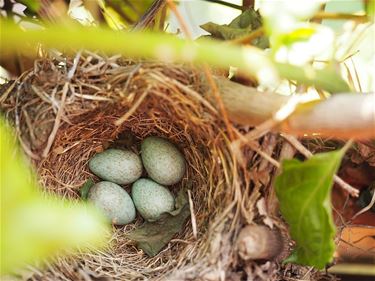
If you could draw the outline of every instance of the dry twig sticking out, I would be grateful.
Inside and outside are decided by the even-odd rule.
[[[198,239],[197,238],[197,227],[195,214],[194,209],[193,202],[190,189],[189,191],[188,189],[188,197],[190,209],[191,219],[191,221],[193,233],[194,238]]]
[[[298,139],[293,136],[286,134],[282,134],[283,137],[289,142],[301,153],[307,158],[309,158],[313,156],[313,155],[306,147],[302,145],[302,143],[298,141]],[[352,196],[354,197],[358,197],[359,193],[359,191],[347,183],[338,176],[334,174],[334,181],[342,188],[346,191]],[[351,144],[351,140],[347,143]]]
[[[375,203],[375,190],[372,197],[372,198],[369,204],[365,207],[356,213],[352,218],[352,220],[353,220],[359,216],[360,215],[366,212],[372,208]]]
[[[74,59],[72,68],[68,71],[67,78],[67,80],[64,85],[62,91],[62,95],[59,107],[56,116],[53,128],[48,138],[47,144],[43,152],[42,156],[45,158],[48,154],[51,148],[55,138],[60,125],[62,116],[64,112],[64,109],[66,97],[69,89],[70,82],[73,77],[78,65],[81,55],[81,51],[79,51],[75,57]]]

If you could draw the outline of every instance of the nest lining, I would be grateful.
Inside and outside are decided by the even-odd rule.
[[[145,278],[179,280],[201,278],[205,280],[233,270],[238,262],[233,244],[241,224],[253,222],[255,216],[254,205],[260,194],[260,187],[269,185],[270,177],[263,175],[272,173],[273,166],[251,151],[244,151],[246,169],[241,169],[237,165],[220,116],[206,99],[207,89],[202,83],[199,72],[180,66],[148,62],[135,63],[118,57],[102,57],[96,54],[86,53],[80,57],[73,79],[67,83],[67,70],[72,67],[74,61],[68,60],[65,65],[59,61],[48,59],[37,61],[33,70],[23,74],[13,88],[7,91],[0,97],[1,107],[8,119],[13,120],[23,149],[34,161],[41,183],[45,190],[73,199],[79,199],[78,190],[92,174],[88,171],[87,162],[94,154],[110,146],[125,147],[137,150],[140,140],[150,135],[162,136],[177,144],[184,154],[189,165],[183,181],[171,187],[175,194],[182,187],[187,187],[191,190],[197,233],[195,238],[190,220],[182,231],[158,256],[149,258],[124,237],[126,233],[140,225],[141,219],[132,224],[114,228],[110,247],[104,251],[76,255],[72,258],[59,258],[47,270],[35,273],[32,278],[36,280],[83,280],[85,274],[95,277],[108,277],[117,280],[128,280]],[[277,140],[273,135],[265,137],[265,147],[272,154],[276,147]],[[129,145],[122,136],[134,135],[134,142]],[[123,120],[120,126],[115,125],[117,120]],[[47,149],[49,142],[53,145]]]

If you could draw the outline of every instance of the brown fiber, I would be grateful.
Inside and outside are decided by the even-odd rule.
[[[194,237],[191,220],[187,222],[182,233],[178,234],[161,253],[151,259],[125,238],[125,234],[142,223],[140,218],[133,224],[114,228],[110,246],[106,249],[87,254],[83,253],[57,259],[42,270],[33,269],[32,280],[131,280],[135,279],[198,280],[236,280],[245,276],[272,278],[276,276],[277,264],[271,263],[265,267],[252,262],[242,264],[233,245],[240,229],[244,224],[261,222],[255,203],[265,194],[275,170],[273,165],[249,148],[233,149],[223,122],[198,71],[181,66],[163,64],[155,62],[131,62],[117,56],[106,57],[84,51],[77,62],[77,67],[71,80],[67,78],[74,60],[48,59],[37,61],[33,69],[25,73],[0,96],[1,108],[7,118],[13,122],[18,132],[22,147],[34,163],[42,186],[48,191],[73,199],[79,199],[79,188],[92,175],[87,168],[87,161],[96,153],[110,146],[130,147],[135,150],[139,150],[139,141],[149,135],[163,136],[176,143],[185,155],[188,163],[187,173],[181,182],[171,188],[175,194],[182,187],[188,187],[191,193],[198,237]],[[275,135],[269,134],[259,140],[259,149],[273,157],[277,151],[278,139]],[[235,134],[246,133],[247,128],[233,127]],[[123,123],[116,127],[116,120]],[[52,144],[49,150],[48,141]]]

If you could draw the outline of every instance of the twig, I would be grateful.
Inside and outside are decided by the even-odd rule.
[[[135,25],[134,24],[133,30],[141,30],[147,27],[155,18],[157,14],[160,10],[164,8],[166,1],[167,0],[155,0],[150,7],[146,12],[139,20]]]
[[[67,80],[65,83],[63,87],[61,100],[60,105],[57,112],[53,128],[48,138],[47,144],[42,154],[43,158],[47,157],[48,154],[51,148],[58,130],[60,125],[62,116],[64,112],[65,101],[66,99],[67,93],[69,89],[70,82],[74,75],[78,65],[81,54],[81,49],[76,55],[73,61],[73,65],[71,69],[68,72],[67,76]]]
[[[344,13],[336,13],[324,12],[323,11],[316,13],[313,17],[313,19],[322,19],[341,20],[352,20],[360,22],[364,22],[368,21],[368,17],[365,15],[348,14]]]
[[[252,140],[256,139],[261,137],[271,130],[275,126],[283,121],[291,115],[295,110],[297,106],[300,102],[302,97],[298,95],[294,95],[283,105],[277,111],[271,118],[262,123],[258,125],[246,135],[246,138]]]
[[[188,39],[192,39],[192,35],[184,19],[181,14],[178,10],[176,6],[172,0],[166,0],[167,3],[170,9],[174,14],[176,17],[183,32]]]
[[[188,194],[189,205],[190,207],[191,221],[193,233],[194,238],[198,239],[197,238],[197,227],[195,214],[194,209],[193,203],[191,195],[191,191],[189,190],[187,190]]]
[[[143,93],[133,105],[124,115],[117,120],[115,121],[115,125],[118,126],[119,126],[127,120],[137,109],[141,104],[148,94],[151,87],[149,86],[147,90],[143,92]]]
[[[269,155],[260,149],[258,145],[254,140],[251,140],[247,138],[235,129],[234,130],[235,134],[236,133],[239,138],[239,139],[232,142],[231,145],[232,149],[236,151],[236,147],[240,147],[242,144],[242,143],[246,144],[253,150],[266,160],[276,167],[277,168],[281,167],[280,166],[280,163]]]
[[[45,158],[48,154],[51,148],[56,135],[61,122],[61,118],[64,111],[64,107],[67,94],[69,87],[69,81],[66,81],[64,85],[62,92],[62,95],[60,105],[57,112],[53,128],[48,138],[47,144],[43,152],[42,156]]]
[[[286,134],[282,134],[282,138],[283,137],[289,142],[301,153],[307,158],[311,158],[313,155],[298,139],[293,136]],[[350,195],[354,197],[358,197],[359,193],[359,191],[343,180],[338,176],[334,174],[334,181],[343,189],[347,191]],[[345,150],[351,145],[352,141],[351,140],[346,143],[343,149]]]
[[[351,220],[353,220],[359,216],[360,215],[366,212],[372,208],[374,206],[375,202],[375,191],[374,191],[371,201],[367,206],[362,209],[353,216]]]
[[[245,11],[247,9],[254,8],[255,2],[255,0],[242,0],[242,10]]]
[[[240,10],[242,10],[242,6],[240,5],[235,4],[228,2],[220,0],[201,0],[204,1],[213,3],[218,4],[232,8]]]
[[[208,65],[204,64],[203,70],[207,81],[209,86],[216,101],[224,122],[228,131],[228,133],[230,140],[234,140],[234,135],[233,133],[232,126],[229,121],[228,114],[226,111],[224,104],[221,98],[219,90],[215,82],[210,69]],[[192,38],[192,35],[188,27],[181,14],[177,9],[175,5],[172,0],[166,0],[169,7],[175,15],[178,20],[182,30],[187,38],[190,39]]]
[[[218,104],[218,106],[224,122],[228,131],[228,133],[230,140],[233,140],[234,138],[232,127],[231,123],[229,122],[229,118],[222,99],[219,92],[218,88],[212,76],[212,74],[208,65],[206,63],[204,66],[204,72],[208,83],[211,89],[215,99]]]
[[[249,34],[242,37],[227,41],[226,42],[226,43],[239,44],[249,44],[255,39],[263,35],[264,33],[264,28],[262,27],[260,27],[256,29]]]

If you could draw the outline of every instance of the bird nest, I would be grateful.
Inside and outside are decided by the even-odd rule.
[[[46,191],[79,201],[79,189],[92,175],[88,169],[88,160],[96,153],[110,147],[125,147],[132,145],[137,149],[140,141],[150,135],[165,137],[177,145],[184,154],[187,162],[187,171],[182,181],[171,188],[175,194],[183,187],[189,189],[191,218],[187,221],[183,228],[160,253],[150,258],[126,238],[126,234],[141,225],[142,221],[139,217],[133,224],[113,227],[113,234],[110,245],[104,250],[58,258],[42,270],[35,270],[31,278],[37,280],[100,280],[148,279],[187,280],[226,280],[251,276],[262,276],[268,280],[277,275],[277,264],[272,262],[267,265],[241,261],[237,253],[235,242],[242,225],[262,222],[259,200],[265,195],[274,171],[274,166],[248,147],[241,148],[241,165],[237,160],[228,129],[214,100],[211,90],[198,70],[176,65],[168,65],[155,62],[132,62],[118,56],[106,57],[92,53],[85,52],[74,59],[43,59],[36,62],[33,69],[25,73],[1,95],[1,108],[6,117],[13,122],[25,153],[33,160],[42,186]],[[268,155],[275,155],[278,141],[275,135],[269,134],[259,140],[258,148]],[[235,135],[247,129],[230,124]]]

